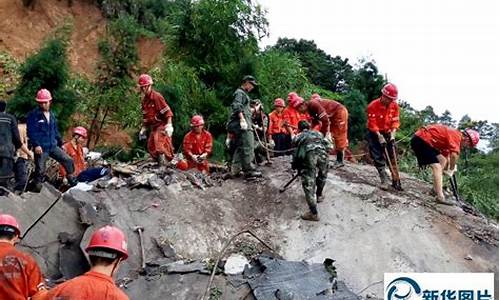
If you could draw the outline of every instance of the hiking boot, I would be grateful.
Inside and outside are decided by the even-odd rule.
[[[160,154],[157,159],[158,164],[161,166],[167,166],[167,160],[165,156],[165,154]]]
[[[313,214],[313,213],[309,211],[301,215],[301,219],[309,221],[314,221],[316,222],[320,220],[318,214]]]
[[[251,178],[262,177],[262,173],[260,171],[254,170],[249,170],[251,171],[246,171],[244,175],[246,179],[247,178]]]
[[[377,186],[383,190],[388,190],[390,189],[389,176],[389,175],[386,170],[385,167],[378,167],[377,170],[379,174],[379,179],[380,177],[381,183]]]
[[[324,201],[324,196],[322,195],[318,195],[316,196],[317,198],[317,203],[320,203]]]

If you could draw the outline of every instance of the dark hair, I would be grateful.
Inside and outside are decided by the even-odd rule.
[[[12,240],[16,235],[16,232],[14,232],[10,230],[6,231],[4,230],[0,230],[0,239]]]
[[[118,258],[109,258],[105,257],[97,256],[90,255],[89,258],[92,267],[93,266],[109,266],[113,264]]]
[[[5,112],[7,103],[3,100],[0,100],[0,112]]]
[[[301,120],[298,125],[298,127],[299,131],[308,130],[310,129],[310,125],[309,122],[305,121],[306,120]]]

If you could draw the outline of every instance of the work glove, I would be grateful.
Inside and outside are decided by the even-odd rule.
[[[381,145],[384,146],[388,143],[387,142],[382,134],[378,133],[378,140]]]
[[[208,154],[206,153],[204,153],[198,156],[198,162],[201,163],[205,160],[206,160]]]
[[[245,119],[240,119],[240,126],[241,130],[248,130],[248,125]]]
[[[231,140],[228,136],[225,141],[225,144],[227,148],[230,148],[231,142]]]
[[[394,130],[390,132],[390,142],[396,141],[395,140],[396,134],[396,130]]]
[[[141,141],[146,139],[147,138],[146,133],[146,128],[144,127],[142,127],[139,133],[139,140]]]
[[[165,128],[165,132],[167,135],[167,136],[171,137],[174,131],[174,129],[172,123],[168,123]]]
[[[35,147],[34,151],[37,155],[41,155],[43,152],[43,150],[41,146],[36,146],[38,147]]]
[[[455,165],[454,169],[447,169],[443,171],[444,174],[450,177],[452,177],[457,170],[457,165]]]
[[[269,140],[269,146],[274,149],[275,146],[275,142],[274,141],[271,137],[267,140]]]

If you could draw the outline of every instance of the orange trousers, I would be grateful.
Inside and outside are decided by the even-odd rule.
[[[172,143],[171,137],[168,136],[165,132],[165,125],[161,125],[153,128],[152,129],[148,139],[147,148],[150,155],[155,159],[161,154],[165,154],[165,156],[168,161],[172,160],[174,153],[174,149]]]
[[[339,109],[335,115],[330,118],[330,131],[334,139],[336,150],[342,151],[346,149],[348,145],[348,110],[344,107]]]

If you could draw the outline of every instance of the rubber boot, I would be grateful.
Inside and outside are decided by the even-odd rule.
[[[324,201],[323,190],[322,188],[317,188],[316,192],[317,202],[318,203],[320,203]]]
[[[342,150],[343,151],[338,151],[336,157],[336,161],[334,163],[333,167],[334,169],[339,168],[344,166],[344,151]]]
[[[260,171],[253,169],[248,171],[247,172],[246,170],[244,174],[245,178],[253,178],[262,177],[262,173]]]
[[[380,188],[383,190],[389,190],[390,186],[389,179],[389,175],[386,170],[385,167],[377,167],[377,171],[378,171],[381,182],[379,185],[379,189]]]
[[[160,154],[157,159],[158,164],[161,166],[167,166],[167,161],[165,155],[166,154]]]

